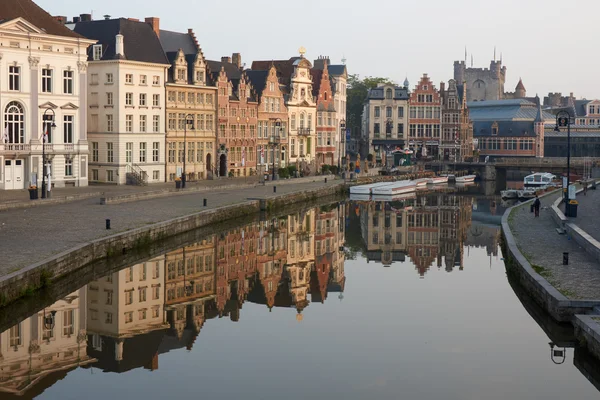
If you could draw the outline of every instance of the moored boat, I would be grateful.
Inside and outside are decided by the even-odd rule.
[[[439,176],[435,177],[429,178],[427,183],[430,184],[440,184],[447,183],[448,181],[448,176]]]
[[[554,174],[548,173],[543,173],[539,172],[526,176],[524,179],[524,187],[546,186],[550,185],[556,177]]]
[[[422,187],[426,186],[429,180],[429,178],[419,178],[412,181],[415,183],[416,187]]]
[[[509,199],[517,199],[518,197],[518,192],[517,190],[509,189],[510,190],[505,190],[501,191],[501,198],[506,200]]]
[[[383,195],[392,196],[401,194],[405,193],[409,193],[415,190],[416,186],[414,182],[407,180],[402,181],[397,181],[390,185],[373,188],[372,193],[374,195]]]
[[[518,198],[522,200],[528,200],[534,198],[536,195],[536,191],[533,189],[526,189],[522,190],[519,190],[518,193]]]
[[[466,176],[455,177],[456,183],[474,182],[476,175],[464,175]]]
[[[372,189],[383,186],[386,186],[391,184],[395,182],[391,182],[387,181],[388,182],[381,182],[370,184],[355,186],[351,187],[350,190],[350,194],[365,194],[369,195],[372,193]]]

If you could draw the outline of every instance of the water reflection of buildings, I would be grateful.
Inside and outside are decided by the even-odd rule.
[[[11,394],[20,396],[26,394],[31,397],[37,396],[45,389],[64,377],[69,370],[93,361],[86,352],[86,290],[83,288],[56,302],[52,305],[20,322],[4,332],[0,333],[0,399]]]
[[[456,266],[463,268],[463,247],[471,221],[471,198],[447,193],[428,193],[390,202],[380,201],[363,202],[360,206],[361,233],[365,244],[368,261],[380,262],[387,267],[394,262],[403,262],[407,254],[411,259],[422,277],[435,262],[439,268],[443,266],[450,272]]]
[[[0,334],[0,393],[39,394],[77,366],[95,367],[104,371],[123,372],[137,368],[158,369],[159,354],[182,348],[191,349],[204,324],[210,319],[228,316],[233,321],[238,321],[243,303],[247,301],[264,305],[269,310],[275,307],[295,309],[298,320],[309,302],[324,302],[329,292],[342,293],[345,283],[344,268],[345,204],[328,206],[305,210],[283,217],[263,220],[222,233],[94,280],[81,289]],[[55,315],[55,327],[44,329],[44,314],[51,315]]]

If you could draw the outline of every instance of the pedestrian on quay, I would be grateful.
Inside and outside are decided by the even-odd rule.
[[[540,209],[541,203],[538,196],[536,195],[533,205],[534,210],[535,214],[534,217],[539,217],[539,211]]]

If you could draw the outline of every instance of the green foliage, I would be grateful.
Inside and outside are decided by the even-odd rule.
[[[329,174],[330,172],[330,166],[326,164],[324,164],[323,166],[322,164],[321,170],[322,174]]]
[[[290,176],[288,168],[279,168],[278,170],[278,174],[280,178],[284,179],[289,177]]]
[[[295,177],[295,172],[296,174],[297,169],[295,165],[290,165],[287,167],[289,176],[294,177]]]
[[[393,83],[388,78],[376,77],[366,77],[361,79],[359,75],[354,74],[349,76],[347,82],[348,86],[347,93],[347,115],[346,126],[354,131],[356,130],[360,130],[362,121],[362,114],[364,102],[367,96],[369,89],[374,88],[380,83]]]
[[[339,173],[339,170],[337,165],[331,165],[330,168],[330,173],[336,175]]]

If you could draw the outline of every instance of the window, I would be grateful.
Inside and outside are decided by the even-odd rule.
[[[153,179],[156,181],[160,179],[160,171],[158,170],[154,170],[153,173]]]
[[[188,103],[192,103],[192,105],[195,101],[195,97],[196,97],[194,93],[188,93],[187,97],[187,101]]]
[[[4,140],[8,143],[25,143],[24,134],[24,110],[22,105],[18,102],[12,101],[6,106],[5,113]]]
[[[155,75],[154,77],[153,75],[153,85],[156,86],[160,85],[160,76]]]
[[[392,99],[392,89],[388,88],[387,90],[386,88],[386,99]]]
[[[16,66],[10,66],[9,69],[9,90],[15,91],[19,91],[20,89],[20,67]]]
[[[126,145],[126,153],[125,151],[126,159],[126,163],[132,163],[133,157],[133,143],[131,142],[127,142]]]
[[[413,119],[417,117],[417,108],[415,107],[410,107],[409,110],[409,118],[413,118]]]
[[[160,116],[158,115],[154,115],[153,118],[153,131],[154,133],[158,133],[160,130]]]
[[[145,288],[142,288],[138,289],[138,294],[139,302],[145,302],[147,297],[147,288],[143,287]]]
[[[186,70],[182,68],[178,68],[177,71],[177,80],[185,80]]]
[[[92,162],[98,162],[99,160],[99,151],[98,142],[92,142]]]
[[[153,94],[153,105],[154,107],[158,107],[160,104],[160,95],[158,94]]]
[[[112,313],[106,312],[105,313],[105,323],[108,324],[112,324],[113,318]]]
[[[132,323],[133,321],[133,312],[127,312],[124,314],[125,318],[125,323]]]
[[[185,93],[183,92],[177,92],[177,101],[179,102],[183,102],[181,103],[185,102]]]
[[[70,336],[74,334],[74,310],[65,310],[67,311],[63,311],[63,335],[66,336]]]
[[[67,156],[65,156],[65,176],[73,176],[73,164],[72,159]]]
[[[64,72],[63,70],[63,93],[66,94],[73,94],[74,92],[74,85],[73,81],[74,77],[74,71],[69,70],[65,70]]]
[[[110,163],[114,162],[114,152],[113,143],[111,142],[107,142],[107,162],[111,162]]]
[[[145,75],[140,75],[140,85],[146,85],[147,83],[147,76]]]
[[[125,83],[128,84],[133,84],[133,74],[126,74],[125,77]]]
[[[70,144],[74,143],[73,139],[74,133],[74,116],[72,115],[64,115],[63,118],[63,143]]]
[[[112,170],[107,170],[107,181],[110,182],[114,182],[114,171]]]
[[[114,121],[113,116],[112,114],[108,114],[106,115],[107,121],[107,132],[113,132],[114,128]]]
[[[200,82],[203,82],[204,80],[204,72],[202,71],[196,71],[196,80]]]
[[[387,118],[391,118],[392,116],[392,107],[386,107],[386,116]]]
[[[106,84],[113,84],[114,80],[113,82],[113,74],[111,73],[107,73],[106,76]]]
[[[380,132],[380,123],[375,123],[374,126],[374,132],[375,134],[379,134]]]
[[[102,45],[100,44],[96,44],[98,45],[93,45],[93,60],[95,60],[96,61],[101,59],[102,55]]]
[[[140,115],[139,124],[139,128],[140,132],[146,132],[147,115]]]
[[[168,128],[169,130],[173,130],[176,129],[177,123],[176,113],[169,113],[168,116]]]
[[[139,106],[147,106],[146,99],[147,97],[145,93],[141,93],[139,96]]]
[[[52,70],[47,68],[43,68],[45,69],[42,69],[42,92],[47,93],[51,93],[52,91]]]
[[[176,143],[174,142],[169,142],[168,145],[168,162],[171,163],[175,163],[176,145]]]
[[[133,93],[126,93],[126,100],[125,105],[128,106],[133,106]]]
[[[113,93],[111,92],[107,92],[106,95],[107,105],[109,106],[113,106],[114,104]]]
[[[398,118],[404,118],[404,107],[400,106],[399,108],[398,106]]]
[[[133,115],[126,115],[126,132],[133,132]]]
[[[153,142],[153,152],[152,159],[153,157],[153,162],[159,162],[159,149],[160,143],[158,142]]]
[[[140,309],[142,310],[138,310],[138,320],[145,320],[147,317],[147,309]]]
[[[93,85],[98,85],[98,74],[96,73],[92,74],[91,73],[91,77],[90,84]]]
[[[404,124],[402,123],[398,123],[397,126],[397,131],[398,135],[400,135],[404,133]]]
[[[139,162],[144,163],[146,162],[146,144],[145,142],[141,142],[139,145]]]
[[[153,289],[153,294],[152,299],[155,300],[159,300],[160,298],[160,286],[155,286]]]
[[[375,118],[379,118],[380,116],[380,108],[379,106],[375,106],[374,109],[374,114]]]

